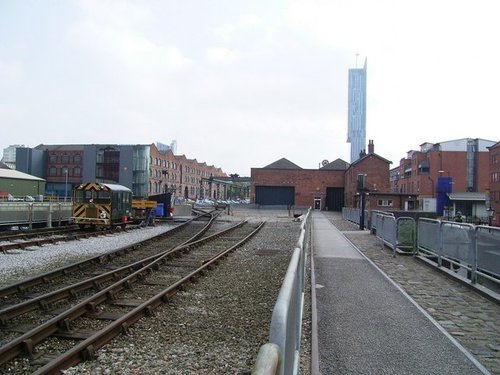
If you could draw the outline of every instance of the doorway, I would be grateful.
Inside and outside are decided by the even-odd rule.
[[[321,198],[315,198],[314,201],[314,209],[317,210],[321,210]]]

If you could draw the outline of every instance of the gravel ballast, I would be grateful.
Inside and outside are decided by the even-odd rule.
[[[142,241],[165,232],[173,228],[170,224],[161,226],[149,227],[122,232],[117,232],[96,237],[78,240],[70,242],[62,242],[40,246],[32,247],[22,250],[9,250],[8,254],[0,253],[0,287],[24,279],[53,270],[62,266],[80,261],[129,245],[133,243]]]

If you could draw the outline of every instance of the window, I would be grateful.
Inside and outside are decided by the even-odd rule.
[[[75,167],[73,170],[73,175],[76,176],[81,176],[81,168],[79,167]]]
[[[97,192],[97,196],[94,202],[97,203],[101,203],[103,204],[110,203],[111,199],[111,195],[109,191],[102,191],[102,190]]]
[[[57,175],[57,171],[56,167],[53,166],[49,168],[49,175],[51,176],[55,176]]]
[[[499,161],[498,154],[492,154],[491,157],[491,164],[497,164]]]
[[[68,164],[69,162],[69,155],[67,154],[63,154],[61,158],[61,162],[65,164]]]
[[[378,199],[378,206],[383,207],[392,207],[393,205],[393,201],[390,199],[384,200],[380,199],[379,201]]]
[[[51,154],[49,158],[50,162],[50,163],[55,164],[53,163],[57,163],[57,155],[55,154]]]
[[[75,156],[74,154],[74,163],[76,164],[81,163],[81,156],[80,154],[76,154]]]

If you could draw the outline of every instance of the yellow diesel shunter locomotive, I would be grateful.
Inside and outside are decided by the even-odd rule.
[[[100,183],[91,182],[91,183],[82,184],[75,188],[73,195],[73,222],[83,228],[88,225],[93,228],[100,227],[108,227],[125,226],[128,221],[132,219],[133,215],[132,210],[132,191],[128,188],[124,186],[116,184]]]

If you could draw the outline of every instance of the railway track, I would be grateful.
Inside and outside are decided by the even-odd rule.
[[[118,227],[116,228],[107,228],[100,230],[83,230],[77,227],[58,228],[44,231],[26,232],[0,236],[0,250],[5,254],[10,254],[9,250],[17,249],[26,250],[35,247],[39,247],[45,244],[53,244],[59,242],[66,242],[81,239],[101,236],[118,232],[129,231],[127,230],[136,229],[140,226],[132,226],[130,225],[125,228]]]
[[[0,234],[0,251],[5,254],[9,254],[9,250],[16,249],[25,249],[34,246],[40,246],[44,244],[72,240],[78,238],[78,236],[84,237],[88,237],[92,236],[91,232],[82,232],[77,226],[70,226],[66,227],[61,227],[39,230],[25,231],[19,232],[19,231],[4,233]]]
[[[7,241],[15,239],[24,239],[29,238],[35,236],[55,234],[58,234],[70,231],[74,231],[79,228],[75,225],[67,225],[69,226],[46,228],[42,228],[27,230],[14,230],[4,231],[0,232],[0,241]]]
[[[56,286],[61,283],[72,284],[67,282],[70,276],[79,281],[83,280],[85,275],[97,276],[102,269],[113,270],[127,265],[131,265],[137,261],[164,251],[163,247],[146,246],[161,239],[166,239],[162,246],[176,247],[194,240],[200,237],[210,229],[216,217],[215,215],[207,215],[208,221],[197,220],[193,219],[185,222],[158,236],[107,252],[103,254],[42,274],[33,277],[8,286],[0,287],[0,311],[10,304],[16,304],[20,300],[30,299],[30,295],[47,294],[49,287],[53,290],[60,289]],[[67,280],[59,282],[57,280]]]
[[[0,251],[8,255],[10,250],[18,249],[25,250],[29,248],[30,252],[32,247],[39,247],[45,244],[50,244],[100,236],[139,228],[141,225],[129,225],[125,228],[118,227],[114,228],[104,228],[100,230],[83,230],[76,226],[72,225],[67,227],[47,228],[20,232],[16,231],[0,234]],[[195,219],[200,217],[209,216],[218,213],[216,211],[208,212],[197,209]]]
[[[230,251],[241,245],[260,229],[262,224],[256,226],[243,222],[222,231],[187,244],[166,250],[162,253],[146,258],[128,268],[133,272],[117,273],[112,278],[113,282],[107,286],[101,285],[96,293],[78,301],[68,299],[77,296],[78,283],[68,285],[62,293],[65,297],[53,302],[51,299],[57,290],[33,298],[38,300],[31,306],[28,313],[22,312],[26,307],[26,303],[20,303],[3,309],[2,331],[10,332],[11,338],[7,334],[8,341],[0,347],[0,372],[9,370],[9,361],[21,358],[26,362],[27,373],[47,374],[56,373],[83,360],[93,358],[95,351],[121,332],[126,332],[130,326],[143,316],[152,314],[155,307],[164,302],[185,284],[193,281],[201,274],[209,269]],[[36,327],[27,327],[25,322],[38,322]],[[39,315],[44,315],[49,317],[42,321]],[[15,317],[9,315],[18,309]],[[16,317],[23,316],[21,320],[16,321]],[[36,309],[36,314],[27,318]],[[62,300],[67,302],[60,306]]]

